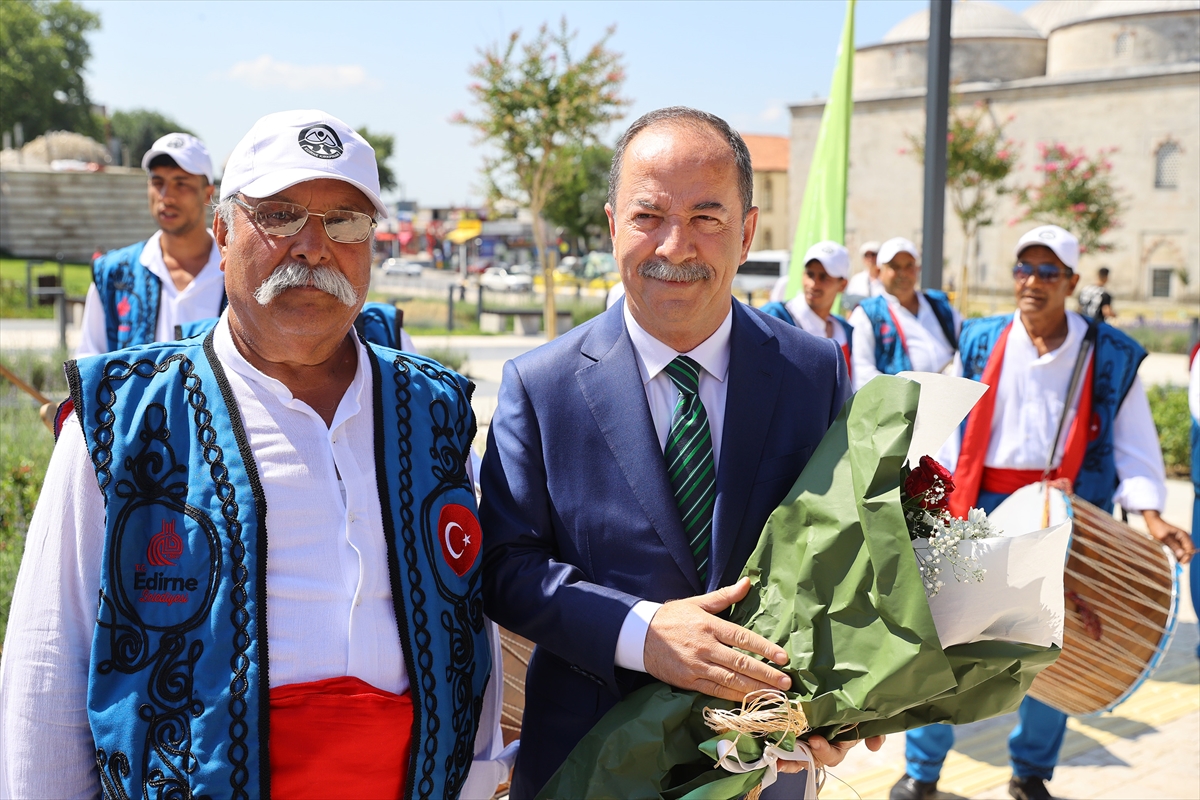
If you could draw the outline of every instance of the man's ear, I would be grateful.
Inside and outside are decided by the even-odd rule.
[[[744,263],[748,257],[749,249],[752,244],[756,230],[759,216],[759,207],[753,206],[747,213],[743,223],[743,239],[739,264]]]
[[[212,235],[221,253],[220,268],[224,273],[229,237],[229,232],[220,213],[214,213],[212,231]]]

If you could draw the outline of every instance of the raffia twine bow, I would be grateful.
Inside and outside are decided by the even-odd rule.
[[[758,800],[762,790],[770,786],[777,780],[780,761],[795,761],[806,765],[807,780],[804,797],[808,800],[815,800],[824,782],[824,770],[807,745],[797,737],[811,729],[798,699],[789,699],[784,692],[776,690],[759,690],[746,695],[739,710],[704,708],[705,723],[717,733],[736,732],[734,740],[722,740],[717,743],[718,766],[732,773],[743,773],[766,768],[761,783],[747,794],[747,800]],[[742,734],[758,738],[770,736],[776,741],[780,741],[790,733],[795,735],[795,751],[786,750],[772,743],[766,744],[761,759],[750,763],[743,762],[738,755],[736,745]]]

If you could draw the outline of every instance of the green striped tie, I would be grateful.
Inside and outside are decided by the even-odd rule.
[[[705,409],[698,395],[700,366],[687,356],[679,356],[664,369],[679,391],[664,454],[669,476],[680,510],[685,532],[688,538],[701,584],[706,585],[707,579],[715,490],[715,467],[711,434]]]

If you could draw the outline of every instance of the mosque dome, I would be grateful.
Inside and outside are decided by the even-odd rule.
[[[979,0],[961,0],[953,4],[951,18],[951,35],[953,39],[994,38],[1020,38],[1035,39],[1044,38],[1034,26],[1014,12],[1001,6]],[[882,40],[884,44],[925,41],[928,37],[930,13],[928,7],[911,15],[898,23],[885,34]]]
[[[1052,76],[1084,72],[1102,72],[1200,62],[1200,0],[1071,0],[1067,2],[1044,1],[1025,10],[1022,16],[1048,37],[1047,75]]]
[[[1044,75],[1046,62],[1046,41],[1037,28],[1019,15],[1001,6],[979,0],[958,0],[952,6],[951,33],[954,43],[951,53],[951,81],[957,83],[988,81],[1008,81]],[[905,18],[888,31],[880,43],[857,49],[855,64],[855,88],[857,93],[874,94],[922,87],[926,84],[929,22],[929,10],[925,9]]]

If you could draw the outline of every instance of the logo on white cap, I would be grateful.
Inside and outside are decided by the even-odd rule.
[[[1057,233],[1052,230],[1046,229],[1041,231],[1038,235],[1040,239],[1048,241],[1055,241],[1058,237]]]
[[[317,124],[301,129],[298,139],[301,148],[310,155],[322,159],[335,159],[343,155],[344,149],[340,139],[332,127],[324,124]]]
[[[163,145],[164,147],[172,149],[178,149],[184,147],[185,141],[181,136],[171,136]]]

